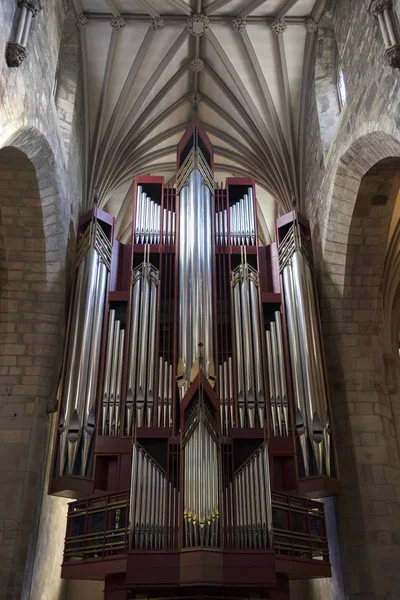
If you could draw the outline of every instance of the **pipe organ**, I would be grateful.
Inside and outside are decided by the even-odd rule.
[[[309,234],[308,222],[294,212],[277,219],[276,243],[264,248],[258,239],[255,182],[248,178],[228,178],[224,188],[214,182],[212,146],[200,122],[195,117],[178,146],[176,184],[166,188],[162,177],[137,176],[134,186],[131,244],[125,245],[114,239],[114,218],[96,208],[81,218],[62,378],[50,493],[80,499],[69,508],[63,577],[92,578],[94,557],[97,576],[105,577],[105,598],[128,598],[128,594],[147,593],[151,589],[164,596],[181,588],[198,591],[206,586],[224,587],[224,594],[253,587],[260,597],[288,598],[288,579],[301,571],[306,578],[330,575],[322,507],[310,498],[338,494],[339,486]]]

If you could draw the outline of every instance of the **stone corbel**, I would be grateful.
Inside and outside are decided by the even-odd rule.
[[[392,6],[392,0],[370,0],[368,8],[368,12],[375,18],[377,19],[380,27],[386,49],[384,56],[389,65],[393,68],[400,68],[400,38],[394,16]]]
[[[41,0],[18,0],[18,11],[17,22],[13,38],[7,45],[6,52],[6,62],[9,67],[19,67],[20,65],[27,56],[27,47],[32,21],[41,10],[42,9]]]

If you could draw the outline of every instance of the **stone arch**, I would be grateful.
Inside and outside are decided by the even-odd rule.
[[[33,128],[26,128],[15,133],[0,150],[0,260],[1,272],[0,295],[0,367],[2,375],[0,409],[0,453],[3,465],[0,478],[0,509],[3,513],[7,532],[5,549],[0,570],[1,585],[7,599],[20,598],[30,538],[35,535],[34,526],[36,505],[43,482],[42,478],[43,450],[48,405],[54,397],[60,370],[65,312],[65,237],[62,226],[57,172],[52,151],[43,135]]]
[[[338,91],[338,70],[340,62],[333,23],[332,13],[328,10],[321,20],[319,25],[317,46],[315,64],[315,87],[316,101],[320,132],[322,147],[325,156],[330,148],[339,120],[341,111],[341,106]]]
[[[396,598],[400,583],[397,564],[400,557],[400,468],[398,440],[396,436],[394,406],[400,403],[386,387],[384,359],[384,289],[383,282],[389,230],[400,182],[400,143],[386,133],[375,131],[356,140],[340,159],[330,192],[330,202],[327,215],[321,266],[321,309],[328,371],[334,416],[339,464],[343,495],[338,501],[340,530],[349,597],[368,592],[371,599]]]

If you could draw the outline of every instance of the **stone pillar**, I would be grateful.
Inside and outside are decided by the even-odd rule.
[[[392,8],[392,0],[370,0],[368,10],[371,15],[376,18],[379,24],[386,48],[384,56],[389,65],[394,68],[400,68],[400,38]]]
[[[20,65],[27,56],[27,45],[33,18],[35,18],[42,8],[41,0],[19,0],[18,5],[18,14],[17,23],[13,38],[7,45],[6,54],[6,60],[9,67],[19,67]]]

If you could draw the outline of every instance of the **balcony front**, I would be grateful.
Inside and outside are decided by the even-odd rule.
[[[267,539],[261,522],[248,522],[240,526],[240,515],[221,515],[212,524],[212,516],[209,526],[214,529],[218,542],[215,547],[185,547],[185,528],[184,517],[174,520],[169,513],[158,517],[151,506],[144,508],[144,519],[129,528],[130,491],[92,497],[74,502],[69,505],[62,574],[63,578],[90,579],[104,579],[115,574],[124,574],[124,584],[127,589],[142,591],[158,588],[179,588],[195,585],[253,588],[274,587],[281,576],[291,579],[325,577],[330,577],[330,568],[323,503],[296,496],[272,492],[272,519],[270,531]]]

